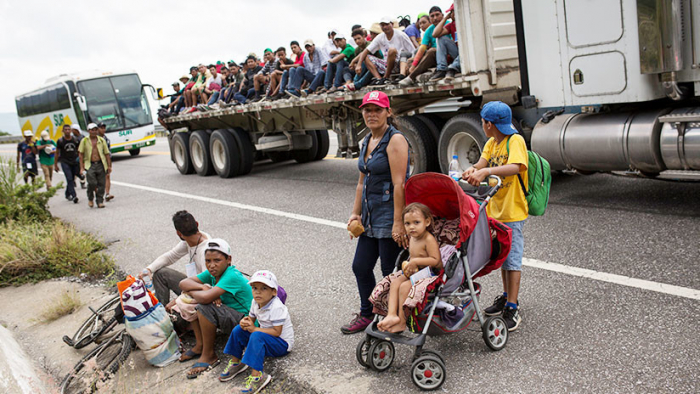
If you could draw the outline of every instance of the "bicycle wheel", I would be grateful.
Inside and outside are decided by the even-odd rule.
[[[61,394],[79,394],[94,393],[98,387],[98,382],[107,380],[116,372],[129,355],[133,347],[133,340],[125,331],[121,331],[93,350],[77,363],[73,369],[64,379],[61,385]]]
[[[79,349],[84,347],[91,343],[99,336],[109,330],[113,329],[117,323],[113,316],[111,315],[113,310],[120,301],[119,294],[105,303],[96,310],[90,309],[92,313],[90,317],[82,324],[72,338],[64,335],[63,341],[70,346]]]

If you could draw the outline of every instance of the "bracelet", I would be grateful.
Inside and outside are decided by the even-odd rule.
[[[488,168],[489,174],[489,176],[492,175],[492,171],[490,167]]]

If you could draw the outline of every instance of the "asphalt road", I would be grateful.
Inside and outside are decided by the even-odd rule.
[[[51,201],[52,213],[108,240],[119,240],[110,249],[125,272],[136,273],[177,242],[170,215],[183,208],[195,214],[201,229],[231,242],[236,267],[249,274],[258,269],[272,269],[289,294],[288,303],[295,327],[296,340],[294,353],[278,361],[275,366],[325,392],[344,393],[385,392],[418,392],[409,376],[411,348],[397,347],[397,359],[389,370],[380,374],[360,367],[355,359],[355,348],[361,335],[343,336],[338,330],[360,307],[351,264],[355,246],[344,230],[325,224],[246,209],[230,202],[344,223],[350,213],[357,176],[357,161],[331,159],[300,165],[293,162],[256,164],[251,175],[230,179],[180,175],[167,154],[166,140],[161,139],[138,157],[115,155],[112,192],[117,197],[102,210],[88,208],[83,194],[77,206],[58,196]],[[448,377],[441,391],[453,393],[474,392],[699,392],[697,363],[700,358],[700,308],[696,299],[530,267],[524,268],[521,295],[523,322],[500,353],[487,349],[476,323],[460,334],[429,338],[425,348],[439,350],[446,360]],[[526,258],[694,289],[700,289],[700,275],[697,268],[700,233],[700,184],[631,179],[610,175],[573,176],[555,175],[549,207],[544,217],[530,218],[524,227]],[[481,304],[486,307],[501,290],[498,272],[479,279],[483,289]],[[151,191],[137,189],[134,185],[158,189]],[[184,261],[174,266],[184,271]]]

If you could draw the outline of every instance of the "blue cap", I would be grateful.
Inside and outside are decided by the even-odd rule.
[[[500,101],[493,101],[484,105],[480,114],[483,119],[494,124],[501,133],[505,135],[510,135],[515,134],[518,132],[512,124],[512,112],[509,106]]]

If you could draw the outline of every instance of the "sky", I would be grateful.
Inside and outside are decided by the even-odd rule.
[[[136,70],[144,83],[163,88],[166,95],[172,92],[171,84],[196,64],[233,60],[241,63],[251,51],[261,56],[265,48],[288,47],[290,41],[312,39],[321,47],[325,41],[329,30],[336,27],[349,38],[351,26],[358,23],[367,28],[385,16],[410,15],[412,23],[420,12],[427,12],[432,4],[447,9],[451,1],[428,2],[424,0],[364,0],[342,1],[298,0],[210,1],[150,0],[96,1],[0,0],[0,75],[5,76],[0,91],[0,113],[16,112],[14,97],[41,86],[46,79],[55,75],[93,69],[106,70]]]

